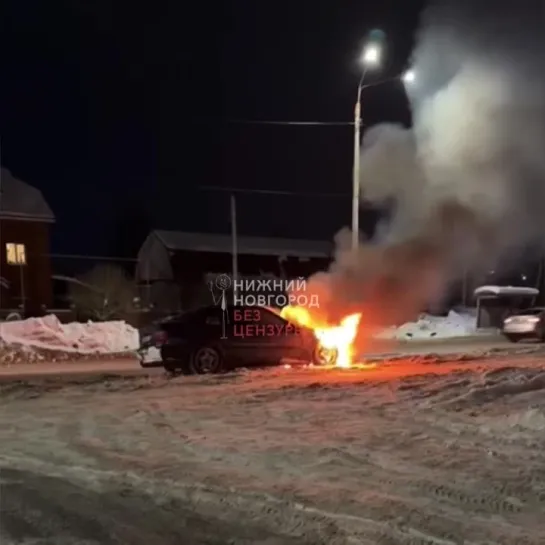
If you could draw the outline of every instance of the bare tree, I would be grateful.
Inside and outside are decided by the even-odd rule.
[[[84,274],[71,283],[69,290],[70,297],[79,315],[99,321],[124,318],[133,309],[135,298],[137,294],[136,285],[134,281],[126,275],[122,268],[110,265],[99,265]]]

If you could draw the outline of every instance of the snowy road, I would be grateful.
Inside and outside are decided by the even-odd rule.
[[[3,469],[1,477],[3,504],[2,513],[1,543],[66,545],[89,544],[111,545],[124,544],[144,545],[159,544],[206,543],[212,545],[222,545],[226,543],[223,536],[227,535],[247,539],[246,543],[257,542],[251,528],[244,528],[237,533],[238,528],[214,520],[214,526],[218,532],[217,537],[211,539],[209,530],[210,520],[180,505],[154,510],[153,499],[145,494],[122,488],[107,492],[91,490],[62,477],[51,477],[39,472]]]
[[[509,352],[519,352],[526,349],[534,350],[540,347],[534,343],[524,343],[514,344],[509,342],[501,336],[489,335],[460,338],[397,342],[378,342],[365,354],[361,355],[362,360],[370,357],[385,358],[398,357],[402,355],[434,354],[438,355],[468,353],[478,353],[494,351]],[[8,382],[25,378],[31,376],[45,378],[54,375],[62,375],[68,380],[94,375],[155,376],[163,373],[162,368],[141,368],[137,360],[123,358],[121,359],[92,361],[91,360],[72,362],[67,361],[52,363],[41,362],[30,364],[22,364],[0,365],[0,382]]]
[[[24,364],[18,364],[7,366],[0,366],[0,382],[11,382],[15,380],[23,380],[27,378],[39,378],[58,377],[62,376],[66,380],[77,380],[85,376],[117,375],[120,376],[151,376],[163,373],[162,368],[149,368],[145,369],[140,366],[137,360],[118,359],[120,360],[52,363]]]
[[[545,538],[545,360],[542,352],[451,362],[402,361],[365,370],[281,369],[212,377],[186,377],[169,381],[162,376],[102,378],[89,376],[68,383],[52,378],[0,384],[1,545],[191,544],[324,545],[364,544],[437,545],[544,544]]]

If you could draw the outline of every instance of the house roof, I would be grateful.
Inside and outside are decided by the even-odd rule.
[[[302,240],[298,239],[270,238],[243,236],[238,236],[238,254],[257,255],[304,257],[308,258],[315,257],[331,257],[333,250],[333,243],[329,242]],[[230,253],[232,249],[232,238],[228,235],[224,235],[157,230],[151,234],[157,236],[167,249],[173,251],[179,251],[183,250],[201,252]]]
[[[56,218],[40,190],[14,177],[9,170],[1,167],[0,180],[0,217],[7,219],[33,220],[47,222],[54,222]]]

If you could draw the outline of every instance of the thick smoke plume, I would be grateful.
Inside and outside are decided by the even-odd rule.
[[[439,298],[449,284],[462,276],[465,270],[482,273],[495,262],[545,238],[545,2],[528,0],[522,3],[481,0],[446,0],[434,4],[424,14],[413,57],[415,80],[407,89],[413,115],[413,128],[409,130],[393,125],[376,126],[365,134],[361,158],[361,185],[363,198],[378,202],[393,199],[396,203],[394,216],[381,243],[366,243],[355,253],[349,249],[345,232],[339,235],[336,260],[330,270],[311,279],[309,289],[319,295],[321,308],[333,321],[351,311],[364,311],[363,325],[378,327],[410,319]]]

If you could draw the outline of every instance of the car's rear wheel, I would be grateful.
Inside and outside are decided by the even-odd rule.
[[[331,366],[336,364],[338,356],[338,351],[335,349],[329,349],[320,345],[317,345],[314,350],[312,357],[312,363],[316,365]]]
[[[224,359],[222,354],[218,348],[212,345],[203,345],[194,351],[191,356],[190,367],[194,374],[214,374],[222,372],[224,367]]]
[[[519,341],[521,337],[519,335],[511,334],[504,334],[507,339],[511,342],[515,343]]]

